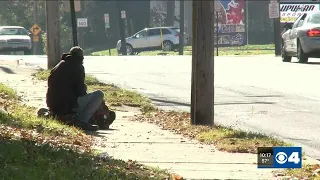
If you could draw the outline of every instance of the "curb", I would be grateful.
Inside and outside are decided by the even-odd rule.
[[[0,60],[0,65],[12,65],[19,66],[22,62],[22,61],[18,59],[16,60]]]

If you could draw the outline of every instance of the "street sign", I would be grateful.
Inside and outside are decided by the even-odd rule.
[[[105,28],[110,28],[109,15],[110,14],[104,14]]]
[[[30,29],[31,33],[36,36],[42,31],[40,27],[36,24],[34,24]]]
[[[121,18],[124,19],[126,18],[126,13],[123,9],[121,12]]]
[[[88,27],[87,20],[87,18],[77,18],[77,27]]]
[[[269,18],[279,18],[280,16],[280,14],[279,3],[273,3],[275,2],[269,4]]]
[[[80,0],[74,0],[75,13],[76,12],[80,12],[81,10],[81,4]],[[63,7],[65,8],[63,8],[65,12],[70,12],[70,0],[64,0]]]
[[[36,35],[32,37],[33,42],[38,42],[39,40],[39,36]]]
[[[220,12],[221,7],[220,2],[221,1],[216,1],[218,0],[214,1],[214,11],[216,12]]]

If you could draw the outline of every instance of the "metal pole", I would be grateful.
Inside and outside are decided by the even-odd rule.
[[[219,52],[218,54],[219,48],[219,25],[218,27],[219,23],[218,20],[219,22],[219,13],[217,10],[216,15],[216,39],[217,37],[216,42],[216,56],[219,56]]]
[[[119,26],[121,41],[121,48],[120,50],[122,55],[127,55],[126,41],[125,36],[124,21],[124,20],[121,16],[121,12],[122,8],[121,3],[123,2],[116,1],[117,6],[118,10]]]
[[[74,0],[70,0],[70,8],[71,16],[72,28],[73,42],[73,46],[78,46],[77,28],[77,24],[76,19],[75,9]]]
[[[184,47],[184,0],[180,0],[180,28],[179,43],[179,55],[183,55]]]
[[[248,34],[249,28],[249,11],[248,4],[248,0],[245,0],[245,6],[246,4],[245,8],[245,12],[246,20],[245,19],[246,27],[246,35],[247,43],[246,43],[248,46],[249,42],[249,32]]]
[[[274,21],[274,35],[275,51],[275,56],[280,56],[281,54],[281,36],[280,23],[281,25],[280,20],[280,16],[279,18],[275,18]],[[278,5],[280,3],[279,0],[277,0]]]

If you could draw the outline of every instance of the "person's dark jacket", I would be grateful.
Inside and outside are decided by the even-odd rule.
[[[86,94],[87,88],[85,84],[85,71],[83,65],[83,57],[75,57],[68,55],[59,62],[51,71],[50,75],[48,79],[48,86],[46,98],[46,102],[49,109],[54,115],[64,115],[69,114],[74,112],[74,108],[78,108],[77,98]]]

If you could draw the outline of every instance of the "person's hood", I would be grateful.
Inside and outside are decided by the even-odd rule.
[[[82,65],[83,61],[83,57],[77,57],[69,55],[68,55],[63,59],[67,62],[74,63],[81,63]]]

